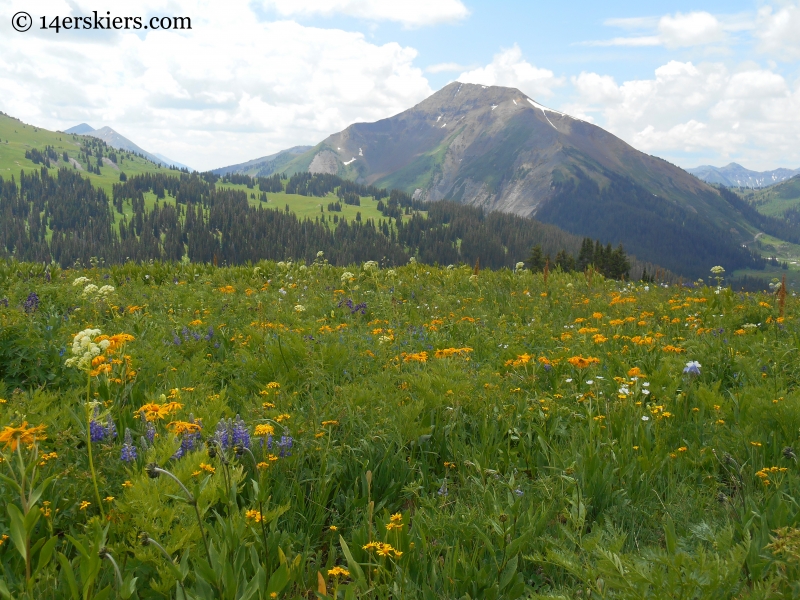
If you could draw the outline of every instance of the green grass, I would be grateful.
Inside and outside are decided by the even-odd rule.
[[[46,146],[52,146],[60,156],[58,162],[51,161],[51,173],[62,167],[75,168],[61,160],[60,155],[66,150],[70,158],[77,159],[81,137],[50,131],[26,124],[5,115],[0,115],[0,176],[7,180],[13,176],[18,182],[20,172],[39,171],[43,166],[25,158],[25,152],[34,148],[43,152]],[[111,166],[103,166],[99,176],[85,170],[87,165],[83,164],[83,174],[89,177],[93,185],[104,189],[110,198],[113,184],[119,182],[120,169],[130,176],[151,172],[176,173],[167,169],[162,168],[138,156],[131,159],[124,159],[117,170]]]
[[[800,206],[800,177],[795,177],[787,181],[758,190],[739,191],[738,193],[749,202],[754,203],[758,211],[769,216],[782,217],[786,210]]]
[[[27,471],[26,491],[53,476],[31,503],[20,498],[12,478],[0,487],[1,578],[14,598],[47,599],[85,597],[191,598],[624,598],[787,598],[800,575],[800,469],[795,458],[800,445],[799,299],[691,288],[623,283],[587,276],[441,269],[415,263],[393,270],[331,267],[321,258],[311,265],[264,262],[229,269],[190,264],[122,265],[108,269],[68,270],[14,262],[0,265],[0,377],[1,470],[8,478]],[[90,325],[106,334],[132,335],[123,347],[104,351],[111,372],[86,373],[67,365],[75,334]],[[12,453],[13,428],[43,425]],[[115,287],[104,300],[86,285]],[[699,361],[698,375],[684,373],[688,361]],[[150,410],[153,438],[140,411]],[[182,432],[197,427],[205,443]],[[129,462],[120,461],[126,438]],[[109,554],[121,569],[118,581]]]

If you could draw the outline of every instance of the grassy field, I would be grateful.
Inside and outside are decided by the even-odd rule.
[[[346,205],[342,202],[342,210],[338,212],[328,212],[328,204],[339,201],[335,194],[329,193],[325,198],[293,194],[281,193],[267,193],[268,202],[264,203],[259,200],[261,193],[257,185],[249,190],[245,184],[233,184],[220,182],[215,186],[219,189],[228,189],[246,192],[250,206],[261,206],[267,209],[279,210],[284,211],[286,206],[301,219],[308,217],[312,220],[324,214],[329,227],[333,226],[332,219],[334,215],[353,223],[356,219],[357,213],[361,213],[362,222],[372,218],[376,223],[387,219],[377,210],[377,201],[370,197],[361,197],[361,206]],[[154,193],[148,192],[145,196],[145,206],[148,211],[152,209],[157,199]],[[124,214],[130,217],[133,212],[129,201],[124,204]],[[166,199],[160,201],[162,205],[165,201],[173,205],[176,200],[167,194]],[[426,211],[416,211],[424,217]],[[406,215],[402,218],[409,219],[410,215]],[[320,211],[320,207],[324,208],[324,213]]]
[[[781,217],[787,209],[800,207],[800,177],[795,177],[784,182],[762,189],[756,190],[740,191],[739,194],[748,201],[754,204],[759,211],[767,215]]]
[[[800,472],[797,463],[800,425],[798,300],[792,292],[784,297],[740,294],[724,289],[646,286],[583,276],[435,268],[415,263],[390,271],[367,264],[334,269],[321,257],[312,265],[268,263],[231,268],[159,264],[70,271],[14,263],[0,266],[0,441],[3,445],[0,527],[0,596],[18,598],[625,598],[790,598],[800,577]]]
[[[43,166],[25,158],[25,152],[34,148],[43,152],[46,146],[52,146],[60,156],[65,150],[70,158],[76,159],[80,146],[80,137],[46,130],[29,125],[5,115],[0,115],[0,176],[7,180],[12,176],[18,180],[20,171],[39,171]],[[130,176],[148,172],[171,172],[139,157],[124,160],[117,168],[110,166],[103,166],[99,176],[85,170],[87,165],[82,165],[84,175],[89,177],[93,184],[105,190],[110,199],[113,184],[119,182],[120,169]],[[55,172],[60,167],[76,168],[60,159],[51,163],[51,171]]]

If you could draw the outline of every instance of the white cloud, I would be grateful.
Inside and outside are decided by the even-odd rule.
[[[725,37],[722,25],[716,17],[707,12],[693,12],[686,14],[678,13],[674,16],[666,15],[661,18],[658,25],[659,36],[663,44],[671,48],[701,45],[722,41]]]
[[[553,71],[536,67],[524,59],[520,48],[516,44],[511,48],[503,51],[495,55],[492,62],[487,66],[464,72],[457,79],[462,82],[467,83],[513,87],[517,88],[532,98],[548,97],[552,95],[554,88],[561,86],[565,81],[563,77],[556,77]]]
[[[743,27],[740,17],[723,20],[707,12],[696,11],[685,14],[678,12],[674,15],[665,15],[657,19],[651,17],[606,19],[605,25],[624,29],[645,30],[646,35],[640,35],[585,42],[584,45],[597,46],[665,46],[669,48],[690,47],[723,42],[727,40],[727,32],[740,31]]]
[[[800,167],[800,149],[795,141],[800,137],[800,79],[791,85],[781,75],[770,70],[750,66],[738,71],[731,71],[723,63],[699,63],[671,61],[655,70],[653,78],[626,81],[619,84],[609,76],[585,72],[571,79],[578,100],[563,109],[570,114],[590,114],[597,123],[642,151],[654,153],[687,166],[694,166],[695,157],[703,156],[714,162],[738,160],[754,168]]]
[[[464,71],[468,67],[452,62],[446,63],[439,63],[429,66],[425,68],[425,72],[436,74],[436,73]]]
[[[200,170],[248,160],[300,143],[315,143],[357,121],[372,121],[398,113],[433,93],[421,70],[413,65],[417,51],[396,43],[372,44],[361,33],[306,27],[290,21],[259,22],[247,0],[227,0],[224,4],[193,0],[173,0],[167,12],[157,0],[138,8],[142,16],[153,14],[191,15],[193,28],[183,32],[148,32],[145,37],[123,32],[33,32],[18,34],[9,28],[11,7],[0,3],[0,110],[49,129],[64,129],[84,121],[96,127],[108,125],[151,152],[159,152]],[[79,0],[74,11],[58,0],[45,0],[35,9],[46,15],[90,14],[98,6]]]
[[[460,0],[404,0],[400,2],[381,0],[263,0],[264,5],[275,9],[280,15],[288,17],[318,15],[329,16],[336,13],[373,21],[394,21],[409,26],[421,26],[461,20],[469,16],[469,11]]]
[[[785,3],[780,9],[776,10],[769,6],[762,7],[758,12],[756,34],[760,42],[760,49],[764,52],[771,54],[782,60],[791,60],[800,58],[800,2]]]

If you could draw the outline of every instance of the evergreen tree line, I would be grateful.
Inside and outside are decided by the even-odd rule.
[[[536,212],[536,218],[558,226],[577,235],[623,241],[629,252],[691,278],[706,277],[709,267],[720,264],[730,271],[743,268],[763,269],[767,263],[760,255],[743,247],[731,232],[706,218],[677,203],[666,202],[629,179],[610,172],[603,172],[609,183],[603,187],[576,166],[571,173],[572,177],[556,183],[554,197]]]
[[[724,199],[733,207],[748,219],[748,221],[766,234],[770,235],[795,244],[800,244],[800,226],[788,219],[783,219],[762,214],[755,209],[752,204],[748,202],[727,188],[719,185],[717,188]]]
[[[577,258],[563,249],[556,254],[555,260],[551,259],[550,254],[545,255],[540,245],[534,246],[526,262],[527,267],[536,272],[543,272],[545,268],[552,269],[557,268],[564,272],[585,271],[589,266],[607,278],[618,279],[625,279],[630,278],[631,264],[621,243],[615,250],[609,242],[604,248],[601,242],[587,237],[583,239]],[[647,272],[646,267],[644,267],[641,279],[647,282],[655,280]]]
[[[89,264],[91,257],[102,258],[107,264],[136,260],[179,260],[186,255],[193,261],[235,265],[264,259],[313,261],[320,249],[333,264],[345,265],[375,259],[387,266],[405,264],[412,255],[425,264],[479,264],[485,268],[512,268],[530,254],[531,247],[539,246],[546,255],[578,255],[575,265],[581,264],[581,239],[551,225],[505,213],[485,213],[479,208],[443,201],[426,205],[427,217],[417,213],[406,219],[399,218],[358,221],[339,219],[335,227],[330,227],[318,217],[301,219],[289,211],[249,205],[245,191],[219,189],[195,173],[165,178],[161,173],[132,176],[114,188],[113,205],[103,190],[93,187],[90,181],[71,169],[63,168],[53,175],[45,169],[31,174],[21,174],[19,181],[0,179],[0,255],[28,261]],[[159,200],[151,210],[146,210],[142,194],[162,189],[181,201]],[[607,252],[599,243],[592,247],[592,262],[596,252]],[[650,267],[634,262],[633,273]],[[133,214],[122,214],[129,205]],[[53,231],[48,241],[47,227]]]

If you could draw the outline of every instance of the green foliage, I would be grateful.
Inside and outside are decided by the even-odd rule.
[[[4,446],[0,487],[0,597],[20,599],[173,598],[177,599],[362,598],[794,598],[800,573],[800,474],[796,458],[800,435],[798,299],[735,293],[728,289],[617,282],[598,274],[520,271],[433,267],[413,262],[391,270],[368,264],[337,268],[320,256],[307,264],[263,262],[223,268],[187,262],[119,265],[68,270],[11,262],[0,265],[0,281],[9,304],[1,303],[0,446]],[[87,372],[65,367],[76,332],[92,327],[115,339]],[[586,242],[577,259],[594,258],[595,245]],[[699,374],[685,372],[688,361],[699,361]],[[92,288],[113,285],[102,295]]]

